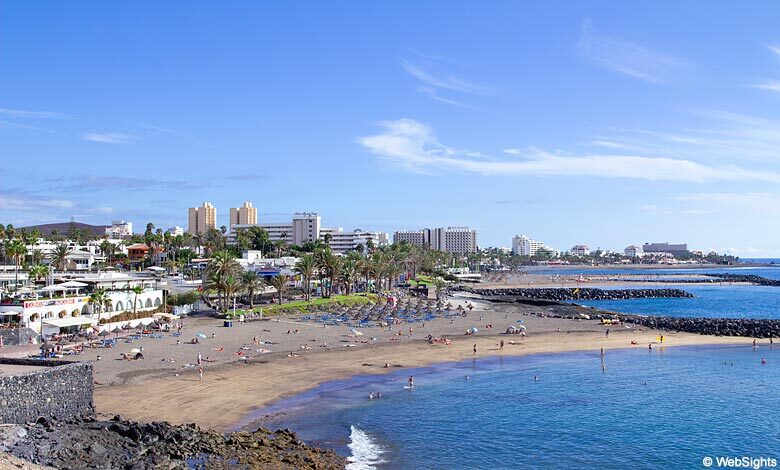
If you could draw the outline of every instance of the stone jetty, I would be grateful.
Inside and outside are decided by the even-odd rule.
[[[560,301],[575,300],[620,300],[646,298],[684,298],[693,297],[693,295],[684,290],[663,288],[653,289],[610,289],[588,288],[507,288],[485,289],[463,288],[464,291],[482,296],[487,300],[502,302],[509,302],[527,300]]]

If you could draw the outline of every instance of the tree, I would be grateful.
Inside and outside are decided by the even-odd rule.
[[[262,277],[256,271],[246,271],[241,274],[241,285],[243,289],[248,294],[250,309],[254,309],[254,301],[255,293],[264,287],[265,283]]]
[[[214,253],[206,269],[207,286],[217,292],[218,301],[218,305],[221,310],[224,310],[225,306],[223,299],[226,294],[226,281],[229,276],[236,277],[242,270],[241,266],[236,260],[232,253],[226,250],[221,250]]]
[[[315,257],[311,254],[307,253],[301,256],[294,267],[295,272],[301,276],[304,286],[304,290],[307,302],[311,297],[311,281],[316,269]]]
[[[7,256],[10,256],[14,262],[15,284],[15,291],[18,291],[18,272],[21,260],[23,259],[26,253],[26,247],[22,241],[17,239],[12,239],[6,247]]]
[[[111,301],[106,291],[101,288],[97,288],[91,295],[89,300],[93,307],[97,311],[98,317],[98,322],[100,321],[103,311],[104,307],[108,305]]]
[[[241,290],[242,286],[240,281],[234,274],[228,274],[225,278],[222,284],[223,291],[225,296],[226,302],[225,310],[229,309],[230,304],[231,300],[235,301],[235,297],[237,293]]]
[[[49,274],[50,268],[44,265],[34,265],[28,269],[29,276],[33,277],[36,282],[44,278]]]
[[[135,315],[138,301],[138,295],[144,292],[144,288],[140,286],[135,286],[130,289],[134,294],[133,313],[135,317]]]
[[[52,257],[55,262],[55,266],[64,271],[66,270],[66,264],[67,258],[72,252],[71,248],[65,243],[61,243],[56,245],[52,252]]]
[[[270,283],[277,290],[280,306],[283,302],[283,297],[284,293],[287,289],[289,281],[288,275],[280,274],[271,278]]]
[[[109,265],[111,264],[111,259],[113,255],[116,251],[116,245],[115,245],[106,239],[104,239],[99,246],[101,251],[106,258]]]
[[[318,250],[315,254],[315,261],[316,265],[320,270],[322,274],[328,281],[327,286],[323,284],[323,297],[328,298],[331,296],[333,286],[341,265],[341,260],[337,255],[332,252],[331,248],[326,246],[326,247]]]

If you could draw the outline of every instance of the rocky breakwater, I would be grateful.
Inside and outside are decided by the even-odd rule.
[[[290,430],[272,432],[262,428],[254,432],[237,432],[225,434],[210,430],[203,430],[193,424],[176,426],[166,423],[141,423],[124,420],[118,416],[108,421],[89,419],[65,423],[51,423],[42,418],[35,424],[0,426],[0,450],[34,463],[61,469],[187,469],[191,468],[206,469],[344,469],[346,461],[334,452],[312,448],[299,441]]]
[[[713,278],[713,282],[719,282],[750,283],[756,285],[780,287],[780,280],[776,279],[772,279],[756,275],[733,274],[729,273],[715,273],[706,275]]]
[[[693,297],[693,295],[683,290],[662,288],[656,289],[610,289],[588,288],[505,288],[503,289],[462,289],[465,291],[477,294],[491,301],[506,302],[521,301],[526,299],[531,300],[556,301],[581,300],[620,300],[644,298],[682,298]]]

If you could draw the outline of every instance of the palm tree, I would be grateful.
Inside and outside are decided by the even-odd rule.
[[[341,264],[341,258],[332,252],[331,248],[326,246],[325,248],[318,250],[315,254],[316,265],[321,271],[324,276],[329,281],[326,290],[323,286],[323,297],[329,298],[332,292],[334,281],[338,274]]]
[[[134,317],[136,313],[138,295],[144,292],[144,288],[140,286],[135,286],[130,289],[134,294],[133,313]]]
[[[64,271],[66,270],[66,262],[67,258],[72,252],[71,248],[65,243],[61,243],[56,245],[52,252],[52,257],[55,261],[55,265],[60,269]]]
[[[250,309],[253,309],[255,293],[264,287],[264,279],[254,271],[246,271],[241,274],[241,287],[248,293]]]
[[[280,306],[283,302],[283,295],[287,288],[289,280],[288,276],[283,274],[279,274],[270,279],[270,283],[277,291],[279,299]]]
[[[242,286],[240,281],[237,277],[232,274],[228,274],[224,279],[222,286],[224,293],[226,301],[226,306],[225,310],[229,309],[231,299],[235,300],[235,295],[240,291]]]
[[[22,241],[17,239],[14,239],[7,245],[6,250],[7,255],[13,259],[15,268],[15,291],[18,291],[18,273],[20,262],[26,254],[26,247]]]
[[[224,295],[226,295],[225,290],[225,283],[228,276],[237,277],[242,270],[241,266],[236,260],[232,253],[226,250],[214,252],[206,270],[207,284],[217,292],[219,308],[223,309],[224,305],[222,301]]]
[[[89,300],[93,307],[97,312],[98,316],[98,323],[99,321],[104,307],[110,303],[110,299],[107,293],[104,289],[98,288],[91,295]]]
[[[359,275],[359,258],[354,256],[348,256],[341,264],[341,268],[339,274],[339,279],[344,287],[346,295],[350,295],[353,286],[357,280]]]
[[[301,276],[304,284],[304,289],[307,301],[309,301],[311,297],[310,293],[311,289],[311,281],[316,269],[316,265],[314,255],[308,253],[301,256],[294,267],[295,272]]]
[[[45,277],[49,274],[50,268],[44,265],[34,265],[28,269],[28,275],[33,277],[35,281],[38,281]]]

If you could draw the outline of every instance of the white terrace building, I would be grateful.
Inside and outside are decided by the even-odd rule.
[[[51,334],[60,332],[61,328],[95,326],[100,319],[110,318],[125,312],[132,312],[134,308],[138,312],[155,310],[163,305],[163,291],[157,288],[153,279],[148,279],[124,276],[95,275],[45,287],[25,294],[24,298],[14,299],[5,298],[0,305],[0,317],[14,317],[22,327],[27,327],[38,333]],[[87,288],[102,288],[107,290],[108,303],[98,315],[98,309],[90,303],[90,295],[86,293]],[[137,295],[128,289],[138,286],[144,287],[144,291]]]

